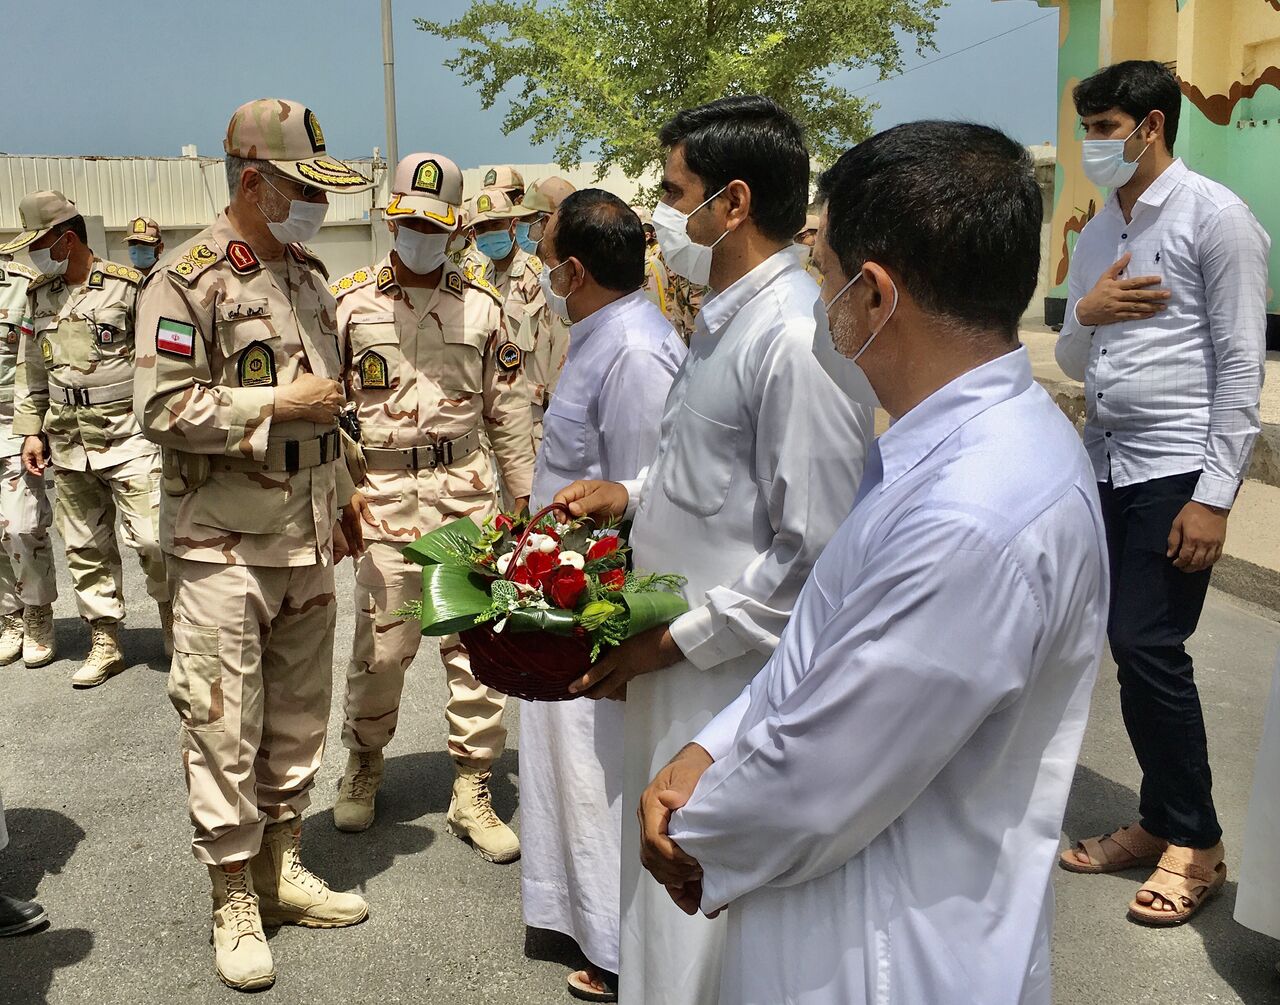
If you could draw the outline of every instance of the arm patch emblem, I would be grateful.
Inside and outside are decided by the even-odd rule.
[[[273,351],[262,341],[254,341],[241,354],[237,364],[238,375],[241,387],[276,386],[276,370]]]
[[[158,322],[156,337],[157,350],[175,356],[191,359],[194,355],[195,327],[191,324],[161,317]]]
[[[509,373],[519,369],[523,359],[523,352],[514,342],[508,341],[501,344],[496,351],[496,359],[500,372]]]
[[[389,385],[389,373],[386,359],[380,354],[374,351],[368,351],[361,357],[360,368],[362,389],[387,389]]]

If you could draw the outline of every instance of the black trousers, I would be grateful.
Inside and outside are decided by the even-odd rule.
[[[1184,644],[1197,628],[1212,570],[1189,574],[1176,569],[1166,554],[1173,520],[1192,497],[1200,472],[1192,472],[1118,488],[1107,482],[1099,485],[1109,553],[1112,591],[1108,630],[1112,654],[1117,663],[1124,722],[1143,775],[1140,799],[1140,822],[1146,830],[1179,846],[1210,849],[1222,835],[1212,799],[1212,780],[1203,715],[1192,663]]]

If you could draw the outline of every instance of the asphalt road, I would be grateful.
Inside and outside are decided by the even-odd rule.
[[[51,927],[30,936],[0,940],[0,1003],[226,1003],[238,1000],[213,974],[207,875],[191,856],[175,716],[168,702],[157,613],[146,595],[135,556],[126,554],[126,591],[132,611],[122,640],[133,666],[100,689],[74,693],[68,680],[88,640],[67,590],[56,606],[60,661],[45,669],[0,668],[0,775],[12,844],[0,854],[0,889],[23,898],[38,897],[51,914]],[[356,928],[324,932],[284,928],[270,938],[279,980],[261,999],[289,1003],[552,1003],[565,1001],[564,973],[577,959],[571,943],[547,933],[527,933],[520,916],[519,866],[490,866],[449,834],[444,825],[452,774],[444,743],[444,679],[435,654],[421,656],[410,676],[398,735],[389,750],[377,824],[363,835],[340,834],[332,827],[330,811],[345,755],[339,740],[342,670],[351,647],[351,605],[346,601],[339,621],[329,749],[304,827],[304,859],[337,889],[359,889],[371,903],[371,918]],[[1143,874],[1092,878],[1057,872],[1058,917],[1055,941],[1056,1001],[1067,1005],[1140,1001],[1179,1005],[1280,1002],[1280,946],[1231,921],[1236,881],[1188,927],[1155,932],[1127,923],[1123,912]],[[1236,860],[1280,626],[1270,616],[1214,592],[1195,643],[1230,863]],[[1114,675],[1104,668],[1064,830],[1073,839],[1131,820],[1136,806],[1137,770],[1120,722]],[[519,822],[516,793],[518,723],[512,715],[510,747],[494,775],[495,803],[501,815]],[[350,565],[340,571],[340,597],[351,597]]]

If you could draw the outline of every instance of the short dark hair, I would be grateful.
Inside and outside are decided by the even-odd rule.
[[[88,246],[88,239],[86,223],[82,215],[77,215],[50,228],[58,237],[67,232],[75,234],[81,243]]]
[[[1164,114],[1164,139],[1168,151],[1172,153],[1177,135],[1182,95],[1176,77],[1163,63],[1147,60],[1130,60],[1104,67],[1075,86],[1072,96],[1079,116],[1095,115],[1116,107],[1139,123],[1155,109]]]
[[[850,278],[869,260],[890,269],[922,309],[977,329],[996,330],[1015,341],[1019,322],[1035,290],[1039,269],[1043,207],[1031,157],[1023,147],[995,128],[962,122],[922,121],[900,125],[873,136],[842,155],[819,179],[819,197],[827,206],[826,238]]]
[[[601,189],[583,189],[570,194],[560,204],[556,212],[556,226],[550,236],[555,255],[562,262],[571,257],[576,258],[600,285],[610,290],[631,292],[645,283],[645,239],[639,218],[622,199]]]
[[[796,120],[777,103],[763,95],[728,96],[679,113],[661,128],[658,139],[668,149],[683,145],[683,157],[691,172],[701,179],[708,197],[735,179],[745,182],[752,193],[750,218],[765,236],[778,241],[790,240],[804,222],[808,197],[810,163],[802,129]]]

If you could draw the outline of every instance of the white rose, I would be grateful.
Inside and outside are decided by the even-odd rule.
[[[585,565],[585,557],[576,551],[564,551],[559,557],[558,565],[562,567],[567,566],[577,570],[582,570]]]
[[[500,575],[506,575],[511,563],[513,557],[512,553],[507,553],[497,557],[496,568]]]
[[[538,539],[536,545],[532,545],[536,551],[546,554],[550,554],[556,551],[559,546],[557,541],[548,535],[534,535]]]

